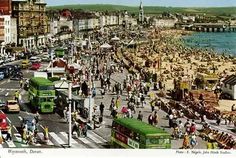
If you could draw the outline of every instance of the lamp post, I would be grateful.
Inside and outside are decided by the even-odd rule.
[[[50,51],[51,59],[51,77],[54,77],[53,72],[53,55],[54,49],[53,51],[52,47],[50,47]]]
[[[1,55],[5,54],[4,53],[4,42],[2,42],[1,45]]]
[[[71,113],[71,109],[72,95],[72,84],[73,83],[69,82],[68,87],[68,92],[69,106],[69,126],[68,141],[68,145],[69,149],[71,146],[72,132],[72,127],[71,120],[72,122]]]

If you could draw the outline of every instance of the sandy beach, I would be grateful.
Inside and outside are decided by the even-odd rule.
[[[150,38],[149,42],[141,45],[134,49],[129,49],[118,55],[128,59],[132,63],[130,69],[134,69],[138,70],[141,69],[153,74],[157,74],[163,82],[165,90],[170,90],[174,88],[173,79],[185,78],[189,82],[190,86],[195,86],[194,80],[199,74],[203,76],[210,76],[216,80],[221,80],[227,76],[233,74],[236,67],[233,63],[234,59],[231,59],[227,56],[223,56],[216,53],[211,50],[205,50],[196,48],[192,48],[185,46],[181,38],[184,35],[192,33],[181,30],[150,30],[148,37]],[[216,108],[222,111],[230,111],[230,108],[236,101],[225,100],[221,100],[217,103],[220,105]],[[203,88],[208,88],[209,91],[214,90],[214,85],[210,85]]]

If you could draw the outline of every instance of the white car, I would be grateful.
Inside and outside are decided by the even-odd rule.
[[[10,57],[10,61],[15,61],[16,58],[13,56],[8,56],[9,59]]]
[[[38,56],[34,56],[29,59],[31,63],[36,62],[41,62],[41,58],[37,57]]]

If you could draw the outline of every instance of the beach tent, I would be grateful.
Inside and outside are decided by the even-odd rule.
[[[128,45],[128,46],[135,45],[137,43],[133,40],[131,40]]]
[[[105,43],[101,45],[100,48],[105,49],[110,49],[112,46],[107,43]]]
[[[111,38],[112,41],[119,41],[121,39],[119,38],[115,36],[116,37]]]

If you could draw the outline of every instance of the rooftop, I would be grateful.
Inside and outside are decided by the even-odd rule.
[[[125,127],[127,127],[133,130],[134,131],[135,131],[144,135],[160,134],[164,135],[163,134],[169,135],[165,130],[152,126],[144,122],[140,121],[136,119],[124,118],[119,118],[114,121],[124,126]]]
[[[45,78],[41,77],[33,77],[33,79],[32,77],[30,81],[39,85],[48,86],[53,86],[54,85],[53,82],[52,82],[49,80]]]

